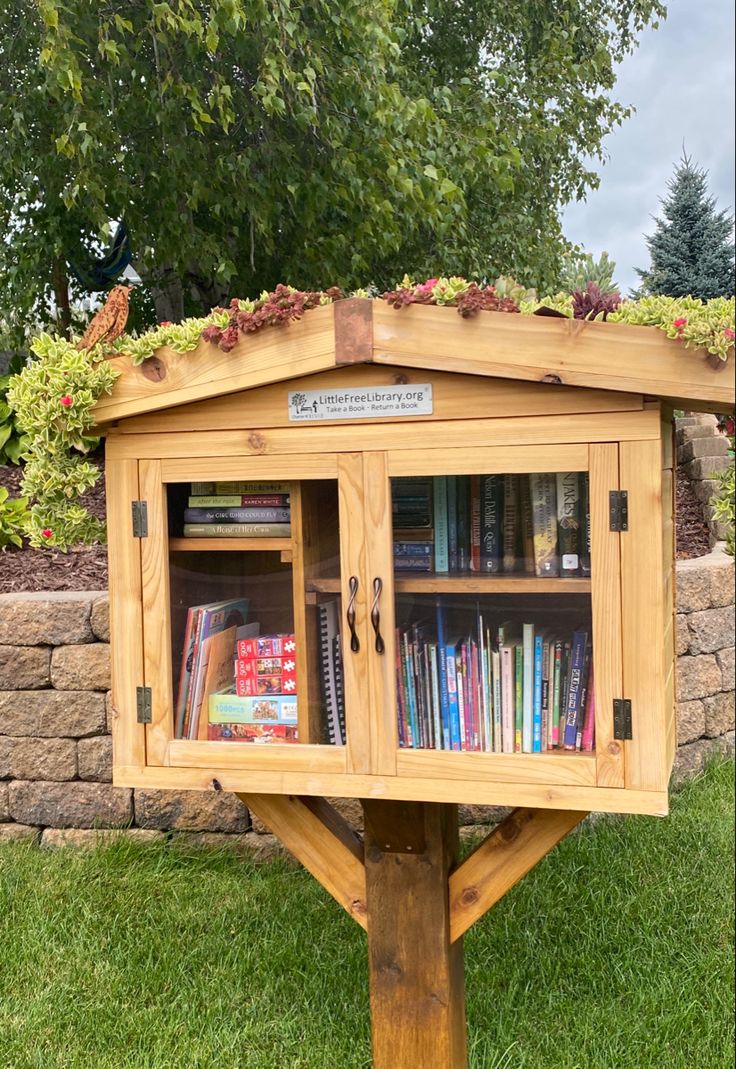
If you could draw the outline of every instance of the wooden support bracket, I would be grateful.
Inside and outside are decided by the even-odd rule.
[[[366,883],[362,842],[344,818],[323,798],[249,793],[238,795],[242,802],[268,826],[286,847],[338,902],[363,928],[367,928]]]
[[[588,814],[584,811],[573,811],[520,808],[515,810],[489,834],[449,877],[450,915],[450,940],[455,942],[528,872]]]

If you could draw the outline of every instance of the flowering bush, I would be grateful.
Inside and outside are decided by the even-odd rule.
[[[101,343],[89,352],[79,350],[69,341],[43,334],[30,346],[37,358],[11,379],[6,392],[18,426],[25,434],[23,493],[34,503],[22,525],[31,545],[64,548],[76,543],[104,538],[104,524],[88,515],[77,499],[97,481],[98,469],[84,457],[97,440],[90,436],[94,425],[93,408],[102,394],[111,392],[117,374],[114,357],[124,353],[137,365],[163,347],[181,353],[193,350],[203,339],[229,353],[241,338],[267,326],[279,326],[298,319],[307,311],[346,297],[339,287],[306,293],[281,285],[251,300],[234,299],[227,308],[215,308],[208,317],[187,319],[177,324],[164,322],[137,338],[125,334],[112,343]],[[655,326],[686,347],[704,349],[725,361],[734,341],[734,300],[722,298],[704,303],[692,298],[647,297],[639,301],[622,301],[617,293],[602,292],[594,282],[573,293],[539,297],[510,278],[500,277],[492,285],[454,277],[437,277],[418,283],[405,276],[397,287],[381,296],[397,310],[413,304],[454,307],[464,319],[485,311],[558,316]],[[365,289],[352,296],[376,296]]]

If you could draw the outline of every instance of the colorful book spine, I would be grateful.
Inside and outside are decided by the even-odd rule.
[[[481,569],[481,501],[480,476],[474,474],[470,479],[470,569],[478,573]]]
[[[585,664],[585,657],[587,641],[587,631],[576,631],[573,635],[571,644],[568,689],[567,695],[563,744],[564,749],[574,751],[577,744],[577,734],[581,700],[584,683],[583,675]]]
[[[558,540],[559,545],[560,575],[569,577],[578,575],[580,568],[581,535],[580,514],[580,478],[578,472],[559,472],[556,476]]]
[[[485,573],[499,573],[504,565],[504,540],[505,536],[504,521],[504,477],[499,475],[484,475],[480,479],[481,543],[481,555],[480,570]]]
[[[433,492],[434,559],[434,571],[443,574],[449,571],[448,515],[447,490],[448,476],[439,476],[434,478],[432,482]]]
[[[290,523],[291,511],[289,507],[282,508],[260,507],[234,507],[216,508],[184,508],[184,523],[189,524],[230,524],[271,523],[286,524]]]
[[[536,633],[534,638],[533,699],[533,719],[532,752],[539,754],[542,750],[542,675],[543,653],[543,636]]]
[[[593,668],[591,664],[589,672],[585,710],[581,741],[581,749],[585,752],[592,752],[595,747],[595,698]]]
[[[240,696],[233,694],[216,693],[209,696],[209,724],[225,723],[278,724],[297,724],[297,700],[290,696]]]
[[[209,741],[233,741],[260,744],[289,744],[298,742],[298,728],[294,725],[267,723],[256,724],[236,722],[209,724],[207,737]]]
[[[523,674],[524,654],[523,643],[519,643],[515,648],[515,697],[514,752],[522,752],[523,724]]]
[[[518,566],[518,550],[521,534],[519,508],[519,475],[504,475],[503,480],[503,511],[502,534],[502,570],[506,573],[512,573],[516,571]]]
[[[286,493],[278,493],[276,494],[250,494],[218,495],[193,495],[188,498],[187,505],[191,508],[251,508],[255,507],[284,508],[290,506],[290,495]]]
[[[191,482],[190,487],[191,496],[212,496],[244,494],[269,494],[274,493],[289,494],[291,490],[291,483],[281,481],[271,482],[259,481],[236,481],[232,482]]]
[[[458,683],[456,670],[455,649],[455,644],[448,642],[445,647],[448,694],[449,719],[450,725],[450,749],[458,752],[461,748],[460,719],[458,691]]]
[[[443,749],[449,751],[451,747],[450,707],[446,655],[444,611],[443,605],[438,601],[436,605],[437,660],[438,664]]]
[[[457,476],[447,476],[447,506],[448,528],[448,560],[450,573],[459,571],[458,560],[458,529],[457,506]]]
[[[234,538],[271,537],[286,538],[291,536],[291,526],[287,523],[271,523],[267,524],[253,523],[222,524],[216,523],[184,523],[183,528],[184,537],[230,537]]]
[[[433,553],[434,547],[432,542],[420,541],[393,541],[393,552],[394,558],[403,557],[424,557],[429,556]]]
[[[556,482],[554,474],[544,474],[534,473],[529,476],[532,504],[535,575],[542,577],[555,577],[559,575],[559,563],[557,535],[557,517]]]
[[[237,640],[237,659],[246,661],[255,658],[294,657],[296,653],[296,640],[294,634],[284,633]]]
[[[498,649],[491,649],[491,663],[493,698],[493,753],[502,753],[502,685],[500,653]]]
[[[470,565],[470,497],[469,476],[457,476],[457,501],[456,505],[457,517],[457,564],[459,573],[469,571]]]
[[[502,753],[514,753],[515,711],[515,647],[511,644],[504,644],[501,648],[502,716]]]
[[[581,525],[580,546],[580,575],[587,577],[591,576],[591,539],[590,516],[589,477],[588,472],[579,474],[580,496],[580,521]]]
[[[560,743],[559,723],[562,688],[562,676],[563,642],[557,638],[554,643],[554,648],[552,686],[551,721],[551,748],[557,748]]]

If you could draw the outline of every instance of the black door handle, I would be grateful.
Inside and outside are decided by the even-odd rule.
[[[346,612],[347,621],[350,632],[350,647],[352,652],[358,652],[360,648],[359,640],[355,628],[356,613],[355,610],[355,604],[358,588],[358,578],[352,575],[349,579],[349,593],[350,595]]]
[[[375,649],[378,654],[382,654],[386,651],[384,641],[380,633],[380,620],[379,601],[382,590],[382,580],[377,576],[373,581],[373,594],[374,594],[371,612],[371,620],[375,635]]]

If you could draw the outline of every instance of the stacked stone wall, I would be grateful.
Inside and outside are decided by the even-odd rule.
[[[95,842],[103,830],[125,828],[128,835],[144,839],[175,839],[186,843],[194,839],[210,844],[235,842],[246,852],[261,857],[277,852],[276,842],[235,796],[222,792],[168,791],[112,786],[109,620],[107,593],[0,594],[0,840],[21,839],[48,845]],[[734,562],[719,547],[705,558],[677,563],[677,601],[678,775],[697,769],[715,751],[734,751]],[[505,809],[461,806],[461,823],[468,828],[498,819]],[[352,825],[361,825],[361,806],[355,799],[335,802]]]
[[[684,469],[692,485],[694,493],[703,506],[703,514],[708,524],[711,546],[727,537],[726,525],[715,519],[713,506],[709,502],[719,487],[717,476],[734,464],[729,455],[729,441],[718,429],[716,417],[711,414],[693,414],[675,419],[675,428],[677,448],[677,464]]]

